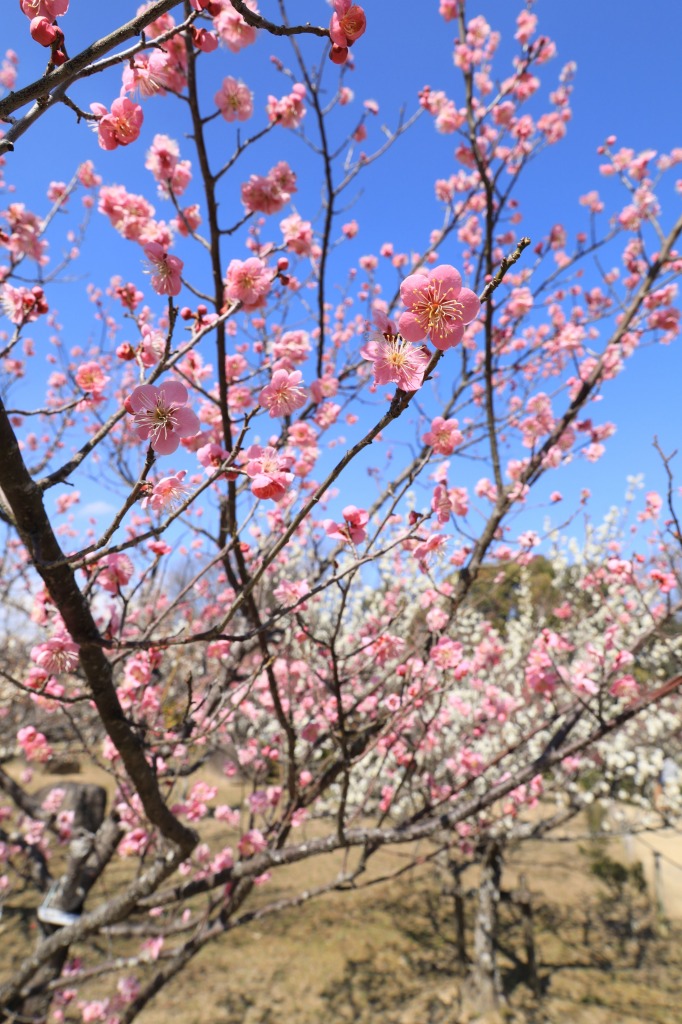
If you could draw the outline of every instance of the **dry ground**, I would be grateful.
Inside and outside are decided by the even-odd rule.
[[[460,1024],[459,995],[466,968],[457,957],[451,880],[434,865],[425,865],[387,883],[329,895],[245,927],[203,950],[139,1017],[140,1024],[366,1024]],[[682,1024],[682,920],[667,922],[656,912],[655,901],[630,881],[621,885],[596,878],[592,866],[627,862],[627,851],[619,839],[607,845],[591,840],[584,819],[563,842],[528,842],[508,858],[503,879],[504,889],[514,890],[522,873],[533,896],[539,996],[530,989],[519,910],[508,904],[500,906],[500,963],[512,1024]],[[329,879],[332,863],[327,859],[304,863],[276,873],[258,899],[286,897]],[[0,929],[0,947],[6,970],[11,960],[26,954],[5,918]],[[390,849],[376,856],[373,872],[394,873],[404,864],[405,853]],[[664,844],[666,854],[682,862],[682,839],[671,832]],[[633,851],[645,860],[661,837],[648,835]],[[471,953],[471,926],[474,898],[467,901],[467,946]],[[81,995],[93,999],[101,995],[94,982]],[[464,888],[475,888],[475,874],[464,875]],[[36,777],[35,788],[47,781]]]

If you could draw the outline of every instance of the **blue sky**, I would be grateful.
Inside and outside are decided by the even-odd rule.
[[[572,100],[573,116],[566,141],[548,150],[530,171],[519,195],[525,217],[519,230],[537,240],[559,221],[572,233],[585,227],[586,217],[576,200],[583,193],[597,187],[607,199],[612,186],[598,175],[597,147],[609,133],[617,136],[619,145],[662,152],[682,144],[676,76],[682,32],[682,3],[654,1],[646,18],[636,0],[575,0],[570,5],[551,0],[538,0],[539,31],[557,41],[558,58],[543,70],[543,80],[550,88],[564,62],[575,59],[578,69]],[[595,517],[622,498],[628,473],[645,473],[647,488],[662,485],[662,470],[651,446],[656,433],[666,451],[676,447],[682,434],[682,404],[679,399],[682,364],[680,344],[642,351],[606,393],[594,419],[616,421],[619,433],[607,443],[607,456],[594,466],[581,461],[552,477],[547,489],[559,488],[571,501],[583,486],[593,490]],[[413,111],[422,85],[444,90],[458,103],[463,102],[451,56],[455,25],[439,18],[437,0],[369,2],[367,34],[355,46],[356,68],[346,79],[357,95],[347,123],[353,122],[365,97],[379,101],[380,117],[368,121],[367,151],[380,140],[380,125],[394,125],[399,107]],[[433,180],[454,172],[454,136],[437,136],[430,118],[424,117],[385,159],[362,176],[347,215],[360,221],[360,235],[342,249],[338,264],[343,267],[389,240],[402,251],[423,248],[440,210],[433,197]],[[16,152],[7,157],[6,180],[22,183],[13,198],[43,212],[45,189],[50,180],[68,180],[79,160],[92,158],[106,183],[120,182],[153,198],[152,180],[143,167],[143,153],[157,130],[181,137],[185,127],[174,105],[171,124],[163,115],[173,101],[163,99],[145,107],[146,121],[139,145],[107,154],[98,148],[95,136],[66,109],[53,110],[17,143]],[[55,301],[68,335],[84,342],[94,327],[88,305],[83,313],[83,294],[87,280],[103,288],[115,272],[133,280],[140,272],[140,254],[135,246],[118,238],[103,218],[95,216],[79,263],[73,267],[80,280],[62,286]],[[256,111],[263,110],[269,91],[282,96],[289,87],[266,58],[273,53],[293,67],[288,41],[265,38],[235,56],[224,50],[205,64],[205,90],[210,97],[225,74],[244,78],[256,94]],[[257,146],[239,168],[239,181],[253,171],[264,173],[276,160],[286,156],[300,174],[299,207],[319,190],[319,175],[293,134],[279,131],[274,149]],[[70,13],[62,20],[70,53],[114,27],[113,10],[121,21],[135,13],[136,2],[109,4],[72,0]],[[40,72],[46,53],[28,39],[28,21],[13,2],[3,13],[3,43],[20,53],[20,86]],[[469,15],[482,14],[503,36],[497,68],[500,78],[509,74],[515,18],[521,6],[508,0],[468,3]],[[79,85],[72,95],[85,106],[93,99],[109,104],[119,91],[118,70]],[[289,10],[300,20],[326,24],[330,12],[323,0],[293,0]],[[228,126],[221,119],[212,126],[214,147],[230,152],[233,143]],[[680,196],[669,191],[663,222],[668,225],[679,212]],[[362,476],[346,477],[345,499],[360,504],[352,492],[363,485]],[[440,255],[457,265],[457,242],[449,242]],[[14,397],[30,398],[36,380],[19,384]],[[276,20],[277,3],[261,0],[262,13]],[[320,40],[312,39],[303,43],[308,54],[320,54]],[[171,218],[172,211],[157,203],[157,216]],[[236,187],[232,197],[236,217],[241,210]],[[328,65],[328,87],[333,88],[335,69]],[[244,250],[238,242],[232,255],[243,258]],[[392,293],[393,279],[385,279],[386,294]]]

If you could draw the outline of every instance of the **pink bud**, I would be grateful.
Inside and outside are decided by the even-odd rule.
[[[331,48],[329,56],[332,62],[339,65],[346,63],[348,56],[348,48],[335,45],[334,43]]]
[[[49,19],[43,16],[39,16],[32,19],[30,23],[30,33],[32,38],[41,45],[46,47],[50,46],[59,39],[63,38],[61,31],[57,26],[52,24]]]
[[[117,357],[122,360],[129,361],[135,358],[135,352],[132,346],[129,342],[124,342],[117,347],[116,352]]]

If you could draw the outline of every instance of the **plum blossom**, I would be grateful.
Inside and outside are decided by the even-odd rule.
[[[422,385],[425,371],[430,358],[423,347],[418,348],[397,335],[384,335],[380,340],[370,340],[360,353],[373,361],[374,381],[376,385],[395,383],[402,391],[411,392],[418,390]]]
[[[251,257],[244,261],[232,259],[227,269],[225,294],[226,298],[234,302],[241,302],[243,307],[247,311],[252,311],[262,306],[270,289],[272,281],[272,275],[263,261],[257,257]]]
[[[73,672],[78,665],[79,647],[63,628],[47,641],[32,648],[31,653],[31,659],[41,668],[50,673]]]
[[[269,214],[278,212],[289,202],[291,195],[297,191],[296,182],[296,175],[285,161],[280,161],[264,176],[254,174],[241,186],[241,196],[242,202],[248,212],[258,212]]]
[[[48,312],[48,305],[44,297],[43,289],[37,285],[29,288],[22,286],[16,288],[6,283],[0,296],[0,304],[11,322],[17,325],[21,325],[37,320],[39,316]]]
[[[287,249],[299,255],[310,255],[313,242],[312,222],[303,220],[298,213],[294,213],[280,222],[280,226]]]
[[[290,373],[285,369],[278,369],[273,372],[270,384],[263,388],[259,397],[259,404],[264,408],[269,410],[271,417],[285,416],[304,405],[306,401],[306,390],[301,386],[302,378],[302,371],[294,371]]]
[[[152,492],[144,497],[141,504],[144,509],[149,508],[158,513],[177,507],[184,499],[188,491],[187,486],[183,482],[187,472],[183,470],[176,473],[160,479],[153,485]]]
[[[331,538],[345,542],[351,541],[355,546],[365,540],[366,536],[365,527],[369,519],[368,512],[353,505],[348,505],[342,511],[344,523],[340,524],[329,519],[324,521],[325,532]]]
[[[257,30],[246,22],[241,15],[228,2],[214,19],[214,26],[221,39],[232,53],[237,53],[242,49],[255,42],[257,35]],[[245,5],[255,14],[259,13],[255,0],[245,0]]]
[[[38,17],[43,17],[52,20],[67,13],[70,0],[20,0],[21,11],[30,19]]]
[[[98,574],[97,581],[105,591],[114,594],[118,594],[121,586],[127,584],[133,574],[133,565],[131,560],[125,553],[110,553],[104,561],[104,566]]]
[[[120,146],[124,146],[136,141],[139,136],[143,118],[142,108],[126,97],[119,97],[113,101],[110,112],[102,103],[91,103],[90,108],[98,119],[95,126],[98,133],[98,139],[100,147],[106,150],[113,150]]]
[[[151,439],[151,448],[159,454],[171,454],[177,450],[181,438],[193,437],[200,431],[200,423],[194,412],[185,408],[188,398],[188,393],[184,385],[176,381],[167,381],[159,387],[149,384],[141,385],[135,388],[125,403],[128,411],[134,414],[135,428],[140,439],[144,440]]]
[[[25,758],[30,761],[34,760],[45,763],[52,756],[53,752],[44,734],[38,731],[32,726],[27,726],[18,730],[17,736],[17,740],[22,749]]]
[[[461,342],[465,326],[473,321],[480,311],[480,300],[470,289],[462,287],[461,275],[453,266],[441,265],[429,270],[422,270],[407,277],[400,286],[401,298],[408,310],[399,316],[398,325],[400,332],[406,340],[416,342],[428,336],[438,350],[444,351]]]
[[[157,242],[151,242],[144,247],[145,255],[156,272],[152,275],[151,282],[154,289],[160,295],[176,296],[180,293],[182,286],[181,276],[184,264],[180,258],[166,252],[163,246]]]
[[[332,47],[329,58],[335,63],[342,64],[348,60],[348,49],[366,30],[366,18],[363,8],[358,5],[352,4],[351,0],[333,0],[334,13],[330,22],[329,31]]]
[[[258,445],[251,445],[244,454],[247,461],[244,472],[252,479],[251,492],[258,498],[269,498],[277,502],[281,500],[285,495],[294,478],[292,473],[288,472],[289,468],[295,460],[293,456],[281,454],[274,448],[269,446],[264,448]]]
[[[305,86],[300,83],[295,83],[290,94],[279,99],[272,95],[268,96],[267,113],[270,123],[276,123],[287,128],[298,128],[307,111],[303,104],[306,94]]]
[[[463,435],[459,429],[458,420],[454,419],[445,420],[442,416],[436,416],[432,421],[430,430],[422,436],[423,442],[433,448],[436,453],[443,455],[451,455],[454,451],[463,441]]]
[[[138,53],[131,64],[126,64],[122,73],[122,92],[134,93],[139,92],[140,97],[144,99],[156,96],[166,95],[167,88],[172,88],[173,73],[170,67],[170,56],[164,49],[155,49],[148,53],[144,52]]]
[[[99,395],[111,378],[105,374],[101,366],[96,361],[90,361],[80,365],[75,375],[75,382],[84,391]]]
[[[376,385],[395,383],[402,390],[408,392],[418,390],[422,385],[425,371],[429,361],[429,355],[423,347],[418,348],[402,338],[398,333],[395,323],[387,318],[381,311],[375,311],[374,318],[377,330],[371,333],[366,345],[361,349],[361,355],[373,362],[374,380]]]
[[[215,95],[214,100],[224,119],[229,122],[236,121],[247,121],[253,114],[253,93],[243,81],[228,76],[224,79],[220,88]]]

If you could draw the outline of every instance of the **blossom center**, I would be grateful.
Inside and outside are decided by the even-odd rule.
[[[447,299],[429,290],[416,305],[414,312],[425,332],[439,332],[450,327],[455,323],[463,322],[463,305],[453,298]]]

